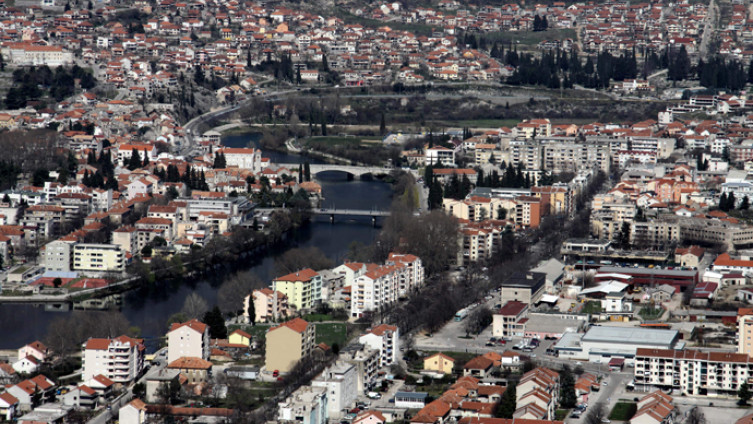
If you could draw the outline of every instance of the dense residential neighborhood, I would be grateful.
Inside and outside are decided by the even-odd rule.
[[[0,4],[0,419],[24,424],[105,423],[502,424],[652,424],[753,423],[753,103],[747,101],[753,86],[753,9],[749,1],[478,3],[449,0],[408,2],[156,1],[96,1],[14,0]]]

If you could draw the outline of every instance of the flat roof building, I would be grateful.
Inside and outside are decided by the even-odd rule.
[[[554,347],[560,357],[578,360],[586,360],[597,363],[608,363],[612,357],[625,358],[627,363],[632,363],[638,349],[642,348],[663,349],[683,348],[684,343],[679,342],[679,332],[675,330],[669,330],[634,327],[593,326],[585,334],[573,333],[565,333]]]
[[[543,294],[546,283],[546,273],[530,272],[525,273],[517,272],[512,275],[501,284],[500,299],[500,303],[504,304],[510,301],[517,301],[528,304],[534,304],[538,302]]]

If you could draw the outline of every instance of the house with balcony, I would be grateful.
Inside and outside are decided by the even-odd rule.
[[[92,338],[83,344],[82,380],[87,381],[98,375],[102,375],[116,383],[128,384],[138,377],[142,371],[144,366],[145,347],[143,339],[134,339],[124,335],[113,339],[101,338]]]

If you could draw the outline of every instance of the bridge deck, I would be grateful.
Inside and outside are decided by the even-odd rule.
[[[378,216],[382,217],[391,215],[389,211],[375,210],[346,209],[345,209],[322,208],[318,209],[312,209],[311,212],[318,215],[337,215],[360,216],[369,216],[373,217]]]

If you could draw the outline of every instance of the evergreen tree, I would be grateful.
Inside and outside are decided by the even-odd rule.
[[[382,136],[386,135],[386,125],[385,116],[384,112],[381,113],[380,128],[380,135]]]
[[[722,193],[722,194],[720,197],[719,204],[718,202],[719,209],[726,212],[728,210],[727,207],[728,202],[727,199],[727,195],[726,193]]]
[[[493,414],[495,418],[506,418],[511,419],[516,409],[516,385],[509,385],[501,397],[499,402],[495,406]]]
[[[310,165],[308,161],[304,163],[304,175],[305,181],[311,181],[311,176]]]
[[[130,159],[127,168],[132,171],[141,167],[142,163],[138,150],[134,148],[132,151]]]
[[[227,329],[225,324],[225,320],[218,306],[214,305],[216,306],[210,311],[206,312],[203,318],[204,323],[209,326],[210,330],[210,338],[217,339],[227,339]]]
[[[565,365],[560,373],[560,400],[559,398],[560,407],[566,409],[574,408],[577,403],[577,399],[574,386],[575,380],[569,366]]]
[[[246,315],[247,314],[249,318],[249,322],[252,326],[255,325],[255,303],[253,299],[254,298],[250,298],[248,303],[248,307],[246,311]],[[258,226],[258,222],[254,220],[255,224],[254,225]]]
[[[220,152],[215,155],[213,166],[214,169],[223,169],[227,167],[225,157],[223,153]]]
[[[739,398],[738,405],[742,406],[747,405],[748,401],[753,397],[753,393],[751,393],[748,383],[745,380],[740,386],[737,394]]]
[[[434,179],[431,184],[428,197],[428,209],[432,210],[434,209],[438,209],[442,207],[443,191],[442,186],[438,179]]]
[[[727,198],[727,203],[725,211],[733,210],[736,206],[736,199],[734,193],[730,192]]]
[[[748,195],[744,196],[739,207],[740,210],[748,210],[750,206]]]
[[[204,73],[200,65],[195,65],[194,68],[194,81],[197,85],[201,85],[204,83],[205,79]]]

